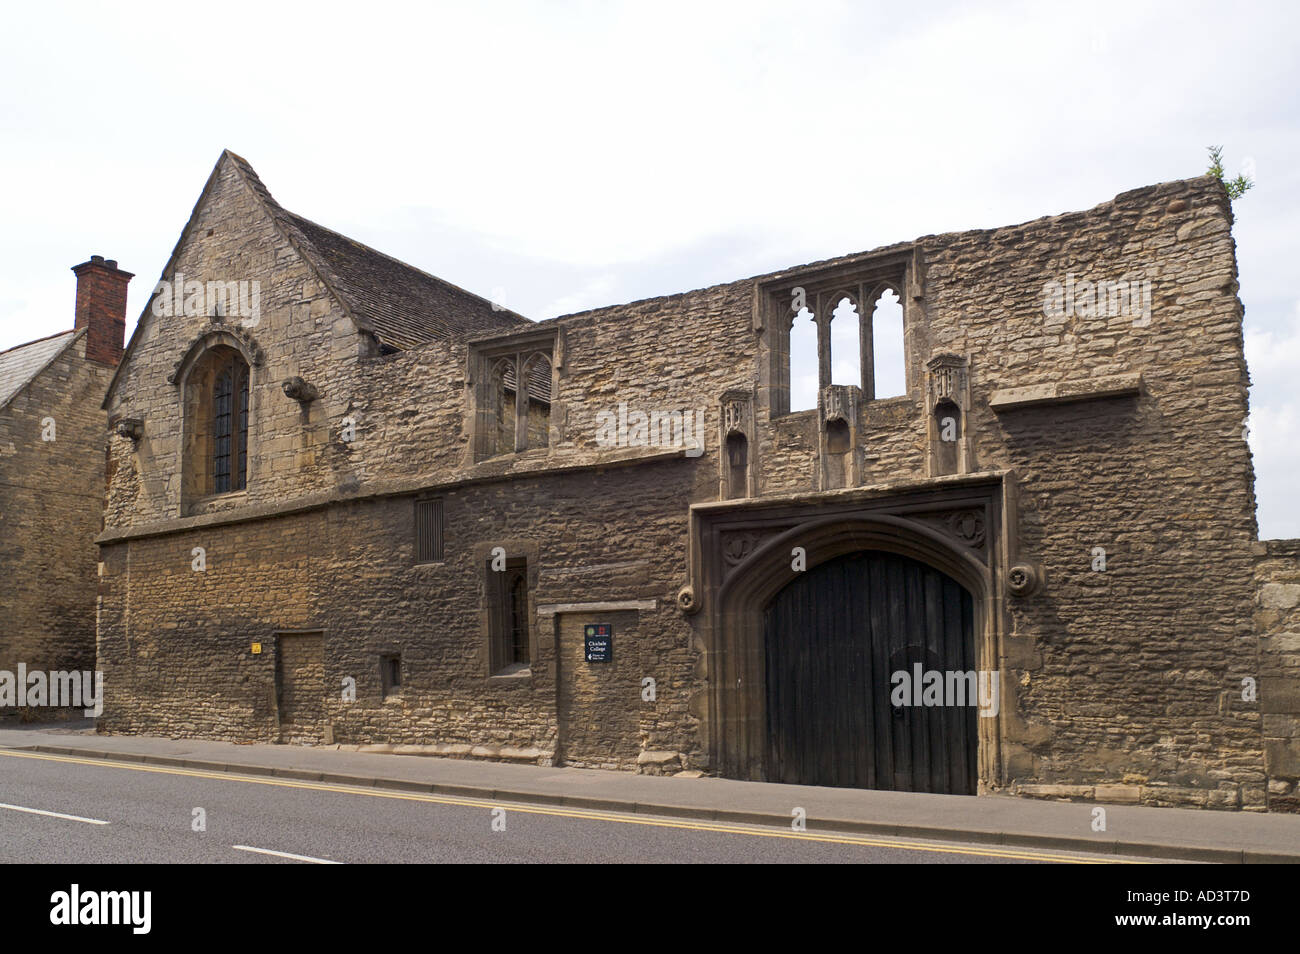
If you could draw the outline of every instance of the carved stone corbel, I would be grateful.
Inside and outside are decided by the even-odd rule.
[[[282,389],[287,396],[305,406],[319,397],[318,389],[300,376],[294,376],[282,382]]]
[[[142,420],[134,418],[122,418],[115,422],[113,429],[118,436],[131,440],[133,444],[137,444],[143,437],[144,426]]]

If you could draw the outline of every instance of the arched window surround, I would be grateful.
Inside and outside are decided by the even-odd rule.
[[[245,492],[255,478],[255,442],[257,411],[257,381],[263,355],[255,343],[224,330],[203,335],[190,347],[172,377],[178,388],[181,412],[180,457],[180,507],[182,515],[212,497]]]

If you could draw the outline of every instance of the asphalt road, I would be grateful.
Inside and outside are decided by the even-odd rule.
[[[950,844],[812,830],[804,831],[470,799],[144,765],[134,765],[0,750],[0,862],[69,863],[440,863],[984,863],[1114,861],[1113,857],[1046,850]],[[202,809],[203,830],[196,830],[196,809]]]

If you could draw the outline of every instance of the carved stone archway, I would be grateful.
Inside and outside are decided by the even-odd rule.
[[[915,559],[949,576],[969,592],[973,600],[977,669],[999,672],[1005,626],[1003,598],[1009,554],[1003,526],[1005,487],[1000,475],[982,475],[977,479],[897,494],[850,492],[766,501],[753,505],[706,504],[693,508],[693,575],[679,603],[686,612],[699,614],[707,681],[707,705],[698,705],[712,771],[727,777],[765,781],[767,713],[763,615],[770,600],[798,576],[800,556],[807,570],[849,553],[875,549]],[[978,719],[979,791],[995,789],[1004,783],[1001,760],[1002,716]],[[1000,697],[1009,703],[1005,672]]]

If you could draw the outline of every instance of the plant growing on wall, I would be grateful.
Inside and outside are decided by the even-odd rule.
[[[1254,181],[1243,174],[1233,179],[1226,179],[1222,162],[1222,146],[1209,146],[1208,150],[1211,162],[1207,173],[1216,177],[1224,184],[1230,200],[1234,200],[1253,187]]]

